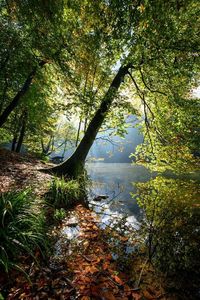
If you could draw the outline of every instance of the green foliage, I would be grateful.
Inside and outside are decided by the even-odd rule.
[[[11,140],[12,136],[10,132],[9,131],[4,129],[5,128],[1,128],[0,131],[0,137],[1,143],[7,142]]]
[[[191,277],[199,272],[200,252],[199,246],[200,240],[199,236],[200,224],[200,210],[198,196],[200,188],[199,184],[193,181],[185,181],[177,179],[165,179],[161,177],[157,177],[157,178],[146,183],[138,184],[138,193],[137,200],[144,213],[141,229],[146,238],[148,255],[150,260],[153,259],[154,263],[164,272],[168,275],[184,276],[184,274],[190,274]]]
[[[27,110],[26,137],[25,141],[32,150],[39,151],[41,139],[47,144],[49,135],[56,133],[57,120],[64,113],[72,124],[74,120],[72,114],[79,118],[84,132],[99,106],[119,65],[131,64],[132,81],[128,75],[122,89],[116,95],[111,111],[108,115],[106,127],[118,127],[116,133],[122,136],[127,132],[124,123],[124,114],[139,112],[143,126],[144,143],[138,151],[138,161],[142,163],[151,162],[153,168],[190,169],[199,167],[199,160],[193,157],[199,148],[199,100],[190,97],[192,89],[199,85],[199,9],[198,0],[176,1],[124,1],[102,1],[95,2],[91,0],[77,1],[42,1],[9,1],[2,0],[0,6],[1,25],[0,39],[0,115],[19,91],[32,70],[37,66],[37,73],[31,86],[14,113],[11,114],[1,135],[3,140],[10,139],[14,136],[19,134],[22,113]],[[46,62],[44,67],[40,68],[38,63],[42,60]]]
[[[47,202],[52,205],[56,208],[68,208],[72,207],[77,203],[84,200],[84,191],[79,181],[75,180],[66,181],[64,177],[60,178],[58,177],[54,177],[53,181],[51,183],[49,191],[47,194]]]
[[[142,107],[142,115],[141,122],[143,126],[144,140],[144,144],[138,149],[137,158],[140,163],[150,163],[154,169],[160,168],[161,169],[167,168],[184,170],[188,169],[199,168],[199,159],[195,159],[193,155],[199,148],[199,99],[193,99],[191,93],[193,88],[199,85],[199,53],[200,45],[197,32],[198,28],[196,21],[194,21],[194,15],[198,15],[198,1],[192,0],[182,2],[176,1],[165,1],[160,0],[155,2],[149,1],[143,1],[138,8],[140,15],[140,21],[134,37],[136,41],[132,46],[130,53],[129,59],[134,62],[134,68],[132,84],[135,91],[137,99],[141,101]]]
[[[18,256],[23,253],[34,256],[34,252],[37,248],[41,251],[45,250],[46,245],[45,236],[44,216],[40,208],[36,205],[35,200],[31,194],[29,190],[19,192],[10,192],[0,195],[0,238],[1,242],[0,251],[0,265],[7,273],[11,267],[19,268],[17,261]]]
[[[200,146],[199,131],[198,125],[200,121],[199,112],[199,100],[189,97],[182,100],[182,105],[171,105],[167,99],[163,99],[162,106],[159,107],[159,113],[155,111],[155,117],[148,129],[144,123],[143,125],[143,131],[146,131],[145,142],[137,148],[136,156],[139,163],[145,164],[148,167],[150,167],[155,170],[161,170],[170,169],[181,172],[197,170],[199,169],[200,159],[194,154],[197,153]]]
[[[55,209],[54,214],[53,216],[55,221],[59,222],[63,220],[66,216],[66,211],[62,208],[60,209]]]

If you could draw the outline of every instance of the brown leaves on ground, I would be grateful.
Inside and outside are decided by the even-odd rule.
[[[21,299],[22,300],[37,300],[44,299],[51,300],[58,299],[62,300],[67,299],[78,299],[87,300],[91,299],[116,300],[127,300],[131,299],[136,300],[165,299],[159,289],[149,288],[151,283],[141,289],[135,289],[130,284],[131,280],[130,275],[119,271],[116,262],[112,256],[112,249],[105,237],[105,231],[99,228],[97,216],[91,211],[80,205],[75,208],[73,212],[78,218],[80,230],[78,237],[79,243],[74,250],[69,255],[70,241],[65,241],[64,245],[63,254],[58,265],[52,267],[50,260],[45,267],[42,261],[40,268],[36,263],[30,262],[30,258],[22,257],[22,266],[30,277],[31,282],[28,282],[22,273],[15,271],[10,274],[11,282],[11,287],[4,274],[0,274],[0,292],[6,287],[9,291],[6,299],[11,300]],[[47,182],[51,180],[51,176],[38,171],[45,166],[33,157],[28,156],[24,156],[4,150],[0,150],[0,192],[5,192],[13,189],[18,190],[26,187],[31,186],[37,194],[41,195],[45,192],[44,187]],[[117,235],[121,242],[126,243],[128,238]],[[55,235],[61,230],[62,226],[58,226]]]
[[[76,291],[79,299],[96,299],[115,300],[141,299],[141,295],[135,291],[133,297],[133,289],[126,283],[128,279],[126,274],[118,271],[117,266],[111,255],[109,246],[103,238],[102,231],[96,224],[96,217],[92,215],[91,211],[81,206],[77,206],[76,209],[78,215],[81,232],[79,236],[82,240],[82,245],[81,252],[77,252],[74,257],[74,254],[68,262],[68,268],[74,271],[73,285],[76,287]]]
[[[14,285],[10,290],[8,295],[6,299],[9,300],[15,300],[19,299],[26,300],[35,300],[46,299],[50,300],[61,299],[61,300],[66,299],[70,299],[70,296],[74,294],[75,289],[68,278],[69,274],[68,270],[53,270],[49,268],[40,268],[34,271],[34,275],[30,276],[31,283],[26,280],[22,274],[17,274],[17,278]],[[13,274],[14,276],[14,271]]]
[[[23,189],[27,187],[30,187],[39,195],[44,193],[43,188],[47,182],[51,180],[52,176],[41,172],[38,170],[45,167],[45,165],[35,158],[29,155],[23,155],[3,149],[0,149],[0,194],[12,190],[18,190]]]
[[[59,300],[69,299],[94,300],[92,299],[107,300],[137,300],[170,299],[165,297],[159,288],[156,288],[156,284],[151,280],[145,285],[141,286],[141,289],[134,289],[134,285],[130,284],[131,280],[130,275],[119,271],[116,262],[112,256],[112,249],[105,238],[105,232],[97,226],[98,221],[96,216],[90,210],[80,205],[68,214],[77,217],[80,230],[78,237],[77,235],[78,243],[70,254],[67,248],[60,254],[60,260],[52,265],[52,261],[49,261],[48,266],[42,267],[38,267],[35,263],[33,267],[27,264],[26,271],[30,276],[31,284],[24,278],[23,274],[13,272],[12,277],[16,278],[14,283],[8,294],[7,300],[14,300],[18,299],[27,300],[38,300],[43,299],[48,300],[61,299]],[[65,241],[62,247],[68,248],[70,243]],[[68,220],[63,220],[64,229]],[[62,230],[62,225],[56,230]],[[149,268],[149,273],[153,272]],[[134,265],[135,269],[139,267]],[[138,277],[140,272],[138,268]],[[147,272],[144,276],[144,281],[146,276]]]
[[[116,300],[127,300],[131,299],[135,300],[166,299],[158,283],[152,281],[152,278],[147,285],[144,284],[142,288],[135,289],[133,285],[129,285],[132,280],[129,273],[119,271],[118,266],[112,255],[112,248],[105,236],[105,232],[97,226],[97,216],[95,215],[89,210],[80,205],[75,208],[78,215],[80,230],[79,238],[81,238],[80,249],[71,256],[67,263],[68,268],[74,272],[74,276],[72,282],[76,289],[76,294],[79,299],[93,299]],[[127,242],[127,238],[117,235],[120,241]],[[138,266],[134,266],[138,269],[138,278],[140,274]]]

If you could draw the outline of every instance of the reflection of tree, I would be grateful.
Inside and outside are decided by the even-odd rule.
[[[149,260],[154,263],[157,267],[171,278],[175,276],[176,279],[183,284],[184,280],[189,276],[190,280],[188,290],[199,285],[198,279],[200,274],[200,251],[199,247],[200,243],[200,211],[198,195],[199,185],[193,181],[188,181],[170,179],[166,179],[161,177],[158,177],[146,183],[138,183],[137,199],[139,204],[144,211],[144,218],[142,222],[141,231],[145,235]]]

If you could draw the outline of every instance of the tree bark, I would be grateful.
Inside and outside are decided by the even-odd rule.
[[[83,172],[84,168],[85,160],[91,147],[102,124],[109,110],[119,88],[124,79],[125,76],[128,72],[130,65],[126,65],[128,66],[121,67],[116,75],[113,80],[106,94],[103,99],[99,108],[96,112],[87,129],[84,136],[72,156],[61,164],[48,170],[50,172],[55,173],[59,175],[64,175],[68,176],[72,178],[77,178]]]
[[[2,127],[5,122],[6,122],[8,117],[10,114],[15,108],[19,103],[21,99],[26,93],[28,91],[33,79],[36,74],[37,68],[37,66],[33,68],[33,69],[29,74],[21,89],[20,90],[13,99],[9,105],[8,105],[0,116],[0,127]],[[44,66],[46,63],[45,61],[41,61],[39,64],[40,67]]]
[[[41,139],[42,153],[43,155],[48,156],[53,152],[54,140],[54,136],[51,134],[49,138],[48,142],[45,147],[43,140],[44,139]],[[50,149],[51,147],[51,151]]]
[[[18,137],[20,130],[20,125],[22,116],[19,118],[17,118],[17,116],[16,112],[14,117],[13,124],[13,130],[14,128],[13,138],[12,142],[11,151],[15,151],[16,149],[16,148]]]
[[[11,151],[15,151],[15,149],[17,141],[17,135],[15,134],[12,141]]]
[[[15,151],[18,153],[20,153],[21,147],[24,139],[26,128],[27,116],[27,112],[25,112],[23,117],[22,124],[19,137]]]
[[[75,146],[77,147],[78,145],[80,133],[81,125],[82,121],[80,117],[78,128],[77,135],[76,142]]]

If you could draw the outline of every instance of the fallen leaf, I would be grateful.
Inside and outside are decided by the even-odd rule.
[[[106,300],[116,300],[116,299],[112,292],[108,291],[103,292],[101,293],[101,297]]]
[[[129,286],[128,285],[124,285],[124,291],[128,297],[131,293],[131,290]]]
[[[99,297],[100,291],[100,287],[98,286],[91,286],[90,291],[91,289],[91,296]]]
[[[116,282],[121,285],[123,285],[123,281],[116,275],[112,276],[112,277],[115,281]]]
[[[113,255],[109,254],[107,255],[106,256],[107,261],[108,260],[112,260],[112,256]]]
[[[128,241],[128,237],[120,236],[120,240],[124,242]]]
[[[103,270],[107,270],[110,265],[110,262],[109,261],[105,261],[107,262],[103,263],[103,267],[102,265]]]
[[[155,299],[155,296],[151,295],[147,290],[143,292],[144,297],[149,300],[151,300]]]
[[[132,292],[133,299],[136,300],[140,300],[141,299],[141,295],[135,292]]]
[[[100,271],[94,266],[89,266],[85,268],[85,272],[88,273],[94,274],[95,273]]]

